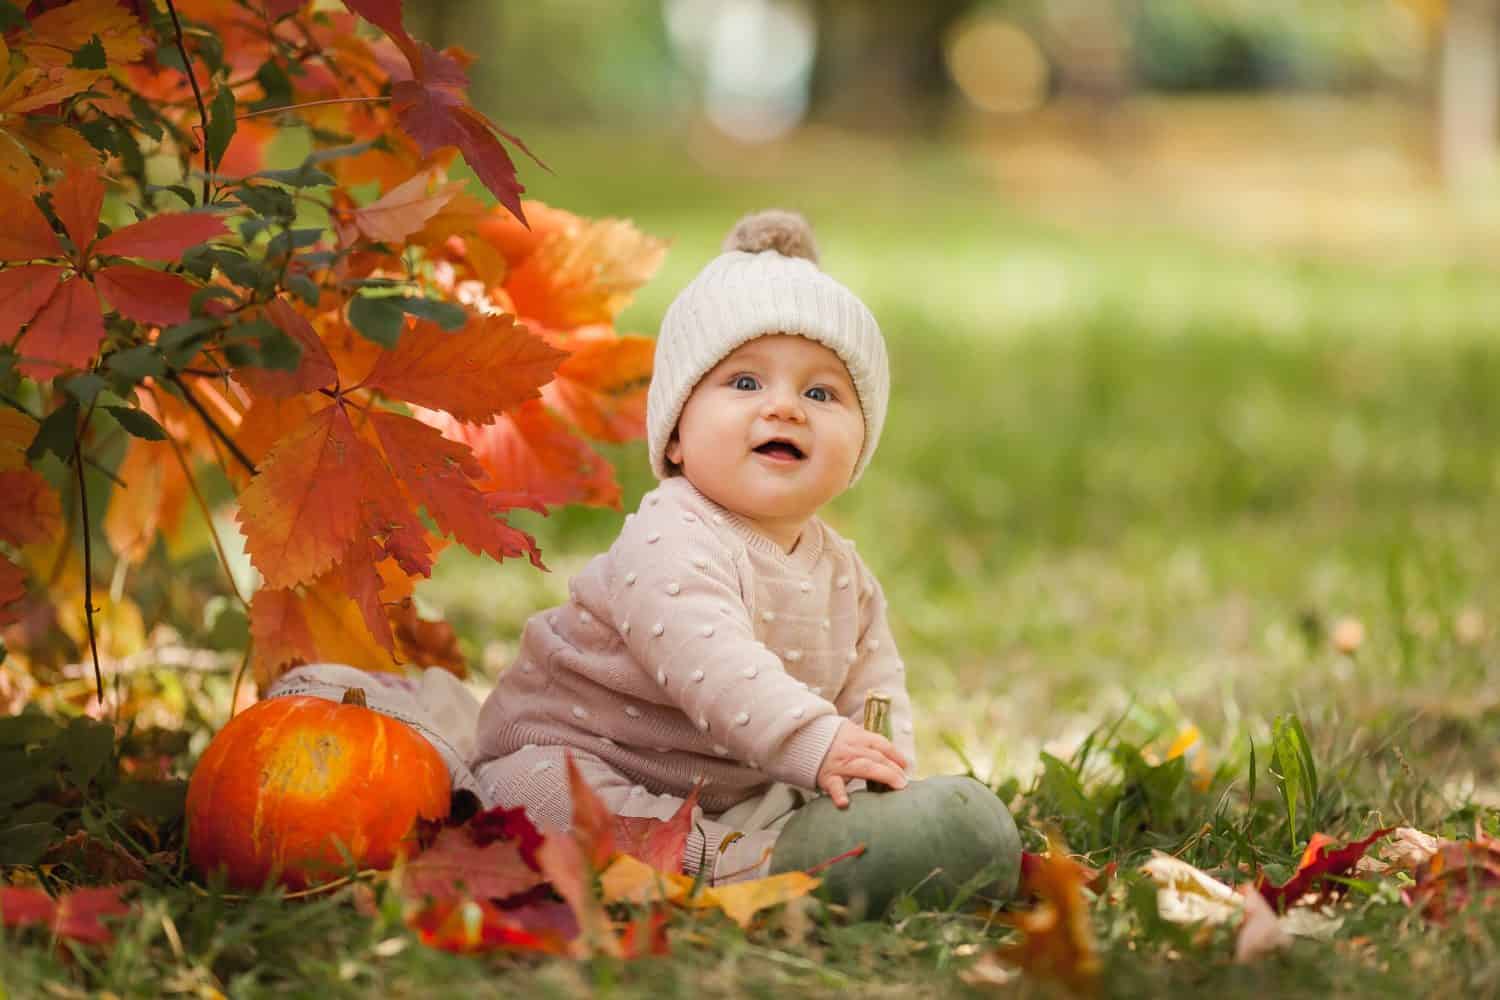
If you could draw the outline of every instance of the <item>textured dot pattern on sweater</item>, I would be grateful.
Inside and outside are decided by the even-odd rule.
[[[704,809],[721,809],[764,787],[767,777],[815,789],[817,769],[842,721],[861,718],[865,694],[879,687],[893,694],[892,715],[898,748],[915,762],[903,669],[890,638],[883,597],[851,547],[816,517],[810,521],[790,554],[744,520],[709,501],[680,476],[650,492],[611,548],[570,580],[568,613],[528,621],[517,658],[521,669],[504,672],[480,719],[478,761],[512,751],[523,742],[580,747],[665,794],[686,797],[695,768],[705,771]]]

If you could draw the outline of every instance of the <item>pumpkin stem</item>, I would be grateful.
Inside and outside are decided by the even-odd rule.
[[[364,689],[357,687],[348,687],[345,691],[341,701],[342,704],[353,705],[360,707],[367,707],[367,698]]]
[[[864,714],[863,727],[868,731],[878,733],[889,740],[893,737],[890,717],[892,698],[888,692],[881,690],[873,690],[868,693],[864,705]],[[892,790],[891,785],[868,778],[866,785],[867,789],[873,792],[888,792]]]

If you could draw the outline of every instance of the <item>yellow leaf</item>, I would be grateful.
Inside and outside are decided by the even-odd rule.
[[[73,0],[31,19],[28,36],[19,47],[30,62],[39,66],[64,67],[70,64],[76,51],[98,36],[102,42],[107,62],[114,64],[127,64],[139,59],[146,51],[146,39],[140,23],[131,12],[115,0]]]
[[[8,407],[0,406],[0,471],[25,467],[25,451],[36,433],[38,423],[24,414]]]
[[[605,903],[619,902],[645,904],[661,900],[678,904],[684,903],[691,891],[694,881],[691,877],[678,873],[663,872],[630,855],[618,854],[601,876],[601,886]]]
[[[756,880],[735,883],[706,890],[694,899],[693,904],[696,908],[717,907],[744,929],[748,926],[755,914],[764,909],[808,895],[821,883],[821,879],[801,871],[792,871]]]
[[[343,578],[337,573],[329,573],[303,593],[303,613],[317,647],[319,658],[324,661],[347,664],[368,671],[400,672],[401,667],[370,633],[355,602],[336,590],[337,582]]]

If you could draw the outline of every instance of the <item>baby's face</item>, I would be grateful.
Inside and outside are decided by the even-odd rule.
[[[683,473],[705,496],[760,525],[768,534],[790,546],[805,520],[849,486],[863,443],[865,422],[848,370],[833,350],[801,336],[775,334],[760,337],[739,347],[702,378],[684,405],[675,437],[666,450],[666,458],[682,466]]]

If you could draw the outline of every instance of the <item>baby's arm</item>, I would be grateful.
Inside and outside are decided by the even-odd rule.
[[[614,623],[635,661],[666,700],[679,707],[705,740],[704,752],[757,764],[772,778],[809,789],[817,788],[817,773],[842,720],[831,703],[805,689],[787,674],[778,656],[756,639],[749,612],[741,595],[739,572],[731,552],[696,515],[661,503],[634,516],[611,550],[610,599],[619,619]]]
[[[906,687],[904,665],[897,650],[888,622],[886,601],[879,583],[860,560],[856,560],[863,594],[860,612],[861,631],[858,643],[858,657],[835,701],[838,713],[862,725],[865,698],[871,691],[882,690],[891,696],[891,740],[909,762],[908,775],[915,774],[917,762],[915,745],[912,704]]]

